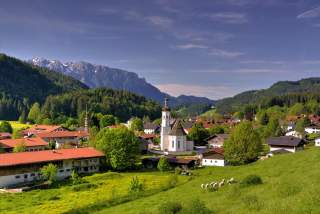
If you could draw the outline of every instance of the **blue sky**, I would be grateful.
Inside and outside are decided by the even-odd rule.
[[[245,90],[264,88],[279,80],[297,80],[305,77],[320,76],[320,2],[304,0],[142,0],[99,0],[76,0],[30,0],[26,1],[11,0],[0,3],[0,52],[24,59],[35,57],[42,57],[64,61],[86,61],[135,72],[162,90],[174,95],[185,94],[204,96],[215,99],[230,96]]]

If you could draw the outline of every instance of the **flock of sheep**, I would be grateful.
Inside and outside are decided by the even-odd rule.
[[[204,190],[216,191],[217,190],[222,187],[226,184],[230,184],[229,185],[236,183],[236,180],[233,178],[230,179],[226,181],[225,179],[220,180],[222,181],[220,182],[218,182],[214,181],[210,183],[205,184],[201,184],[201,188]]]

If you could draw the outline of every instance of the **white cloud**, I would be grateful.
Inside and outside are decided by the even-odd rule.
[[[210,49],[209,55],[213,56],[217,56],[223,58],[236,58],[241,56],[245,54],[242,52],[228,51],[220,49],[212,49],[211,51]]]
[[[233,69],[227,70],[223,69],[221,70],[217,69],[205,70],[199,71],[195,71],[198,73],[222,73],[239,74],[261,74],[284,73],[289,71],[283,70],[272,69],[260,68],[254,68],[250,69],[246,68],[242,68],[240,69]]]
[[[210,19],[210,20],[224,23],[233,24],[243,24],[248,22],[248,20],[246,14],[242,13],[228,12],[222,12],[218,13],[215,13],[202,15],[205,17],[211,18]]]
[[[320,17],[320,7],[316,7],[316,8],[306,11],[302,13],[297,16],[298,19],[313,18]]]
[[[172,84],[160,84],[156,85],[160,90],[174,96],[185,95],[203,96],[206,97],[213,99],[218,99],[226,97],[232,96],[240,92],[230,87],[224,86],[204,86],[198,85],[182,84],[174,83]]]
[[[287,63],[283,61],[272,60],[268,61],[270,60],[244,60],[239,62],[242,64],[266,64],[281,65]]]
[[[173,22],[173,20],[167,17],[159,16],[150,16],[145,18],[148,22],[156,26],[158,26],[164,28],[170,28],[172,26]]]
[[[178,45],[174,47],[177,49],[183,50],[194,49],[207,49],[208,47],[204,45],[195,44],[191,43],[187,43],[189,44]]]

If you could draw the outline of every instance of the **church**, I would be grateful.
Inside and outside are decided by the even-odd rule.
[[[175,120],[172,125],[171,122],[171,116],[170,109],[168,106],[168,100],[169,99],[165,98],[164,106],[162,110],[161,134],[161,150],[165,152],[172,152],[170,153],[178,152],[182,152],[193,151],[193,146],[194,146],[192,141],[187,141],[187,134],[186,134],[182,125],[182,121],[179,119]]]

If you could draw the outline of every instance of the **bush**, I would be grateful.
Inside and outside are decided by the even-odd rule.
[[[262,184],[262,178],[261,180],[260,176],[256,175],[249,175],[243,179],[240,184],[243,186],[249,186]]]
[[[178,202],[164,202],[166,203],[162,203],[159,207],[159,214],[174,214],[179,213],[180,210],[181,212],[182,207],[180,203]]]
[[[71,178],[73,186],[74,185],[81,184],[82,183],[82,179],[74,169],[71,174]]]
[[[184,207],[179,213],[184,214],[213,214],[214,212],[206,207],[206,206],[203,202],[198,199],[196,199],[189,202],[188,206]]]
[[[136,176],[134,177],[133,177],[130,183],[129,188],[129,193],[139,193],[143,191],[144,191],[145,187],[145,185],[143,181],[140,181],[138,177]]]
[[[160,157],[159,161],[157,166],[158,170],[162,172],[170,170],[170,166],[166,157]]]

